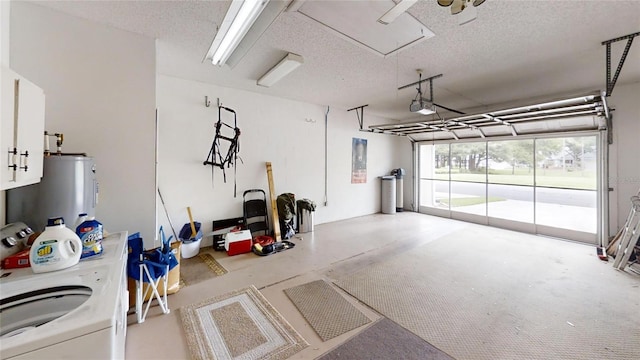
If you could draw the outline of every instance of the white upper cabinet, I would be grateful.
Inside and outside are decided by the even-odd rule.
[[[39,182],[43,173],[44,131],[45,98],[43,90],[15,72],[5,67],[0,67],[0,149],[1,153],[0,160],[0,191]]]

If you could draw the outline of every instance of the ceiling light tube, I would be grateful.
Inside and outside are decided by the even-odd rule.
[[[233,0],[206,55],[205,59],[211,60],[214,65],[221,66],[225,63],[267,4],[269,0]]]
[[[257,81],[257,85],[268,87],[273,85],[298,67],[304,62],[303,57],[299,55],[291,53],[288,53],[279,63],[272,68],[266,73]]]

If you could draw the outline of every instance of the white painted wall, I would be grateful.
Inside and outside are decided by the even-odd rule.
[[[324,207],[324,118],[326,107],[161,75],[157,79],[157,99],[159,111],[159,185],[176,230],[188,221],[186,206],[191,206],[196,221],[202,222],[204,233],[211,231],[211,221],[242,216],[242,192],[253,187],[263,189],[269,197],[265,162],[272,161],[276,193],[293,192],[297,199],[306,198],[314,200],[318,206],[315,216],[316,224],[380,212],[380,182],[377,177],[386,174],[397,165],[400,155],[398,144],[402,139],[390,136],[359,132],[355,113],[331,108],[328,117],[328,205]],[[215,168],[212,183],[211,166],[203,166],[215,132],[214,124],[217,120],[216,98],[220,98],[223,105],[235,110],[238,115],[238,126],[242,132],[240,139],[240,156],[243,161],[237,167],[237,198],[233,196],[234,178],[233,169],[227,169],[227,184],[223,182],[222,170]],[[368,138],[368,179],[366,184],[350,184],[352,137]],[[158,221],[170,232],[164,211],[159,203],[158,208]],[[367,124],[386,122],[386,119],[368,117],[365,113]],[[204,104],[205,95],[212,99],[212,106],[208,109]],[[225,117],[224,122],[232,122],[231,117]],[[210,238],[201,245],[212,244]]]
[[[13,2],[11,8],[11,67],[44,89],[46,96],[46,130],[65,133],[63,152],[85,152],[95,158],[100,189],[100,201],[96,211],[97,217],[109,232],[125,230],[130,232],[141,231],[145,238],[153,238],[155,234],[155,51],[155,40],[111,27],[82,19],[26,2]]]
[[[0,2],[0,63],[4,66],[9,66],[10,44],[10,18],[11,0],[4,0]]]
[[[610,147],[609,160],[610,168],[609,175],[610,187],[614,188],[614,192],[610,192],[610,235],[614,235],[624,224],[630,210],[629,198],[637,193],[640,188],[640,160],[638,160],[640,131],[640,82],[632,84],[617,85],[609,99],[609,106],[615,109],[613,113],[613,143]]]

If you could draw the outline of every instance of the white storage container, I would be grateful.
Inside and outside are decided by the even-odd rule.
[[[201,237],[196,240],[191,242],[183,241],[181,247],[181,257],[184,258],[191,258],[199,254],[200,244],[202,239]]]

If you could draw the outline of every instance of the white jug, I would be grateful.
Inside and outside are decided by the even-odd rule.
[[[64,221],[61,216],[56,218],[49,218],[44,232],[38,236],[32,245],[29,256],[31,267],[34,273],[40,273],[54,271],[64,269],[73,266],[79,262],[82,251],[82,243],[78,236],[64,225]]]

